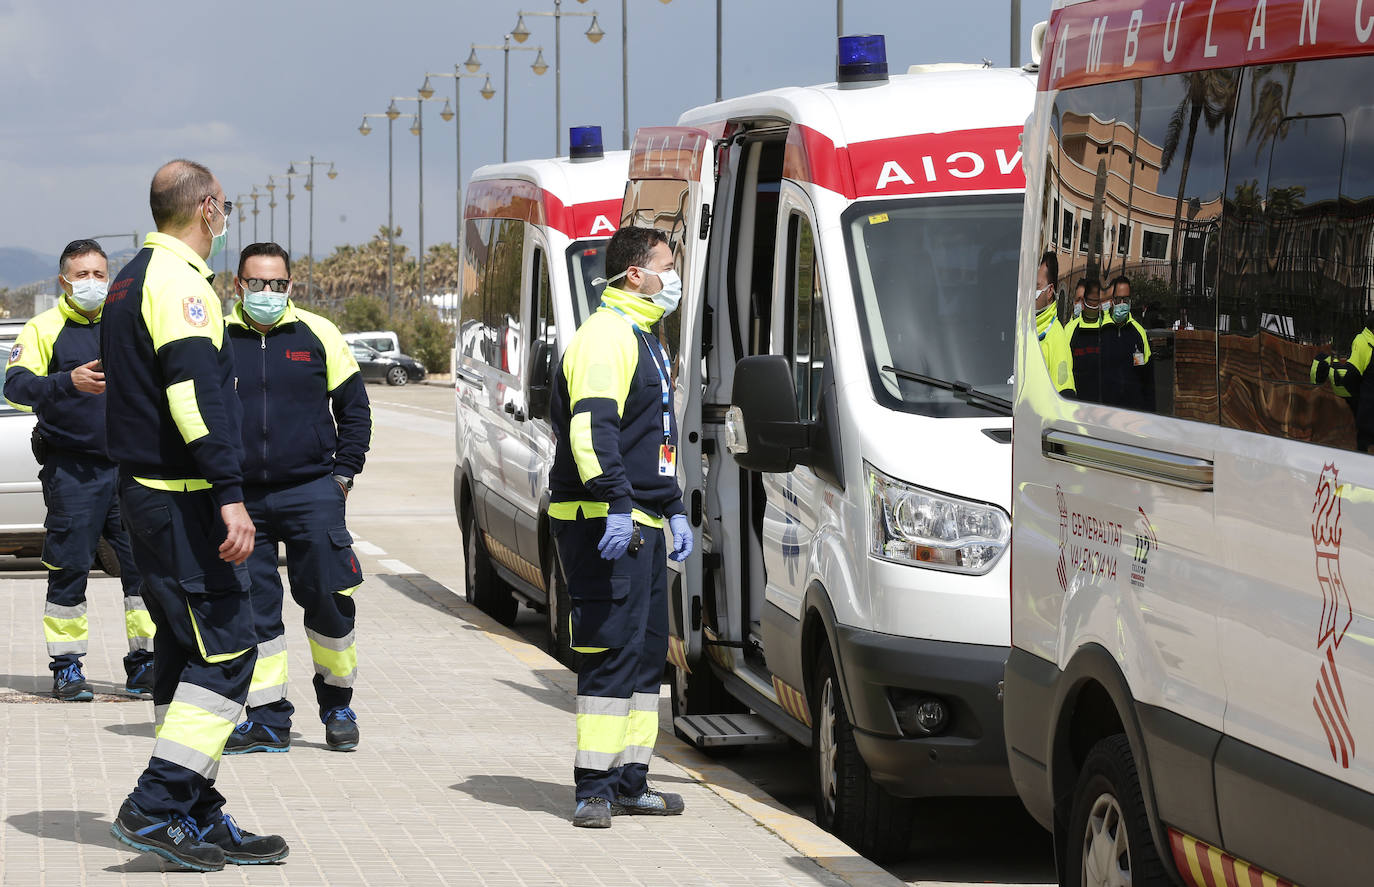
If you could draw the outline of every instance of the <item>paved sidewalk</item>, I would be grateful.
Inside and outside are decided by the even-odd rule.
[[[118,696],[124,649],[120,592],[116,580],[94,577],[90,588],[91,650],[84,669],[98,694],[95,703],[53,703],[40,626],[44,584],[35,574],[0,574],[0,621],[9,635],[0,652],[0,757],[5,781],[0,796],[0,885],[150,884],[429,885],[832,885],[882,882],[881,871],[851,854],[816,861],[837,847],[738,786],[713,791],[676,764],[656,757],[651,774],[660,787],[684,794],[688,813],[671,819],[618,817],[608,832],[571,828],[572,676],[541,653],[503,632],[453,594],[427,577],[373,572],[358,594],[360,666],[355,703],[363,739],[357,753],[329,752],[314,710],[310,660],[297,606],[287,603],[292,698],[298,707],[291,753],[227,757],[218,778],[234,818],[251,831],[282,833],[292,848],[283,866],[234,868],[207,876],[165,869],[160,858],[128,852],[108,835],[111,818],[147,760],[152,744],[152,703]],[[699,775],[711,766],[663,733],[663,747]]]

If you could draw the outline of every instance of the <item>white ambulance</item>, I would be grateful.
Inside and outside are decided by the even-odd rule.
[[[1369,365],[1374,319],[1374,7],[1356,2],[1059,0],[1050,20],[1035,114],[1025,138],[1028,180],[1019,293],[1013,482],[1012,648],[1006,671],[1005,730],[1012,776],[1028,810],[1054,834],[1063,885],[1360,885],[1374,878],[1374,462],[1374,382]],[[1144,371],[1145,403],[1058,394],[1043,361],[1033,305],[1036,268],[1045,252],[1057,253],[1061,279],[1129,280],[1103,293],[1118,316],[1144,316],[1150,355],[1095,358],[1104,396],[1109,375]],[[1075,378],[1093,345],[1073,343]]]
[[[460,313],[455,352],[456,463],[454,469],[454,506],[465,540],[467,598],[504,623],[513,622],[520,602],[548,613],[551,648],[568,657],[566,592],[561,606],[549,578],[557,563],[546,527],[548,473],[553,457],[552,431],[547,417],[553,369],[577,326],[600,302],[590,282],[604,273],[604,246],[618,226],[630,152],[604,152],[599,126],[571,128],[570,157],[498,164],[479,167],[469,183],[465,200]]]
[[[675,352],[684,500],[700,544],[671,582],[673,705],[678,734],[704,747],[793,739],[813,749],[817,820],[870,857],[899,855],[909,845],[915,800],[935,795],[1011,795],[1001,731],[1000,686],[1008,644],[1009,518],[1013,301],[1024,187],[1019,138],[1033,99],[1034,78],[1026,72],[965,65],[924,68],[889,77],[880,36],[842,38],[838,83],[766,92],[690,110],[674,126],[638,130],[621,222],[668,229],[684,282],[684,297],[665,334]]]

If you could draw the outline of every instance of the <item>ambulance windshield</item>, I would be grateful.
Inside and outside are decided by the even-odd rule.
[[[593,280],[604,275],[605,261],[605,249],[608,241],[604,239],[588,239],[575,242],[567,249],[567,257],[575,317],[578,325],[590,315],[600,303],[601,286],[592,286]]]
[[[961,382],[990,395],[1011,398],[1015,303],[1023,198],[1017,194],[914,199],[861,203],[849,208],[842,219],[872,384],[879,402],[891,408],[940,417],[984,416],[988,413],[951,392],[881,369],[889,366],[951,382]]]

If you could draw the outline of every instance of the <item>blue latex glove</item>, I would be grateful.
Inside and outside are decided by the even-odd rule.
[[[693,538],[688,521],[685,515],[680,514],[670,517],[670,527],[673,537],[674,551],[668,556],[676,562],[683,562],[691,553],[694,545]]]
[[[616,560],[624,555],[631,540],[633,529],[633,522],[629,513],[617,514],[608,514],[606,529],[598,545],[602,558],[608,560]]]

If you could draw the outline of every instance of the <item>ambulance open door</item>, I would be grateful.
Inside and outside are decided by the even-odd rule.
[[[702,570],[701,533],[704,511],[701,430],[701,360],[682,358],[695,353],[701,339],[704,298],[704,275],[710,217],[709,203],[715,191],[713,141],[708,131],[687,127],[650,127],[637,130],[631,153],[629,178],[622,206],[621,226],[657,227],[667,232],[684,288],[679,311],[665,320],[662,332],[674,359],[675,408],[679,422],[679,476],[688,517],[697,540],[692,555],[680,566],[680,595],[674,595],[674,635],[682,640],[682,650],[670,650],[670,660],[681,654],[689,667],[699,660],[702,648]]]

